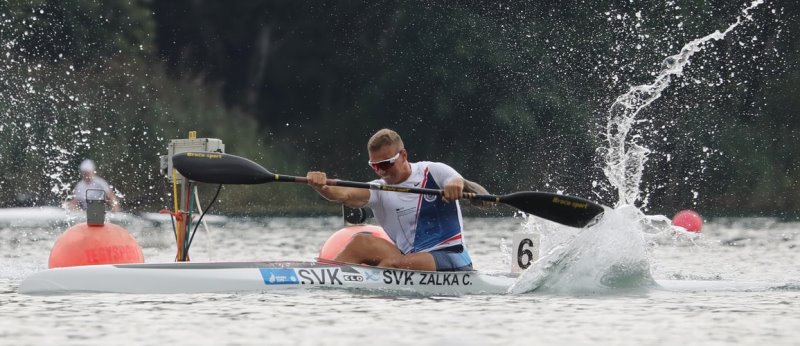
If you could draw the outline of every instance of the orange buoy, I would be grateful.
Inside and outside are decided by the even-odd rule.
[[[359,233],[371,233],[373,236],[384,239],[394,244],[394,243],[380,226],[368,225],[359,225],[357,226],[351,226],[339,230],[330,236],[324,244],[318,257],[325,260],[334,260],[343,248],[349,243],[353,236]]]
[[[675,215],[672,220],[673,225],[679,226],[684,228],[690,232],[700,232],[703,225],[703,221],[701,216],[696,212],[692,210],[682,210]]]
[[[51,250],[49,261],[49,268],[103,264],[140,263],[144,262],[142,250],[134,238],[123,228],[114,224],[107,224],[96,226],[90,226],[85,223],[81,223],[69,228],[59,237]]]

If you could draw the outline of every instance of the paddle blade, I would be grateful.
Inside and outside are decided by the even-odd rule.
[[[604,208],[600,205],[590,201],[581,198],[544,192],[518,192],[500,197],[500,202],[514,207],[524,212],[565,225],[579,228],[584,227],[591,223],[596,217],[604,212]]]
[[[208,152],[188,152],[174,155],[172,158],[173,166],[180,174],[189,179],[198,182],[218,184],[258,184],[268,182],[274,180],[274,175],[258,164],[250,160],[238,156],[220,153]]]

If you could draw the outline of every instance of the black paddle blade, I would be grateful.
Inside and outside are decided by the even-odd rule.
[[[514,207],[526,213],[530,214],[562,224],[569,226],[581,228],[590,224],[596,217],[604,212],[603,206],[581,198],[544,192],[518,192],[500,197],[500,202]]]
[[[198,182],[218,184],[260,184],[274,180],[274,175],[258,164],[248,159],[233,155],[211,152],[188,152],[174,155],[172,158],[173,166],[180,174],[189,179]]]

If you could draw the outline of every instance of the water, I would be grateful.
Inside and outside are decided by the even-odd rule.
[[[654,240],[661,234],[672,231],[671,227],[660,227],[652,228],[653,234],[645,233],[645,227],[648,223],[637,221],[649,219],[635,207],[626,206],[613,210],[607,209],[600,221],[586,229],[576,229],[550,223],[544,223],[534,218],[529,218],[525,226],[541,234],[540,243],[542,258],[524,273],[511,290],[515,293],[525,293],[533,290],[572,294],[607,292],[616,292],[620,290],[643,289],[651,287],[655,284],[650,273],[650,250],[648,239]]]
[[[703,51],[706,43],[713,40],[720,40],[746,20],[752,19],[750,11],[762,4],[763,0],[755,0],[722,32],[718,31],[685,44],[678,53],[665,58],[652,83],[631,87],[628,92],[616,98],[609,110],[605,135],[608,146],[598,150],[606,161],[603,171],[609,183],[617,192],[618,198],[614,209],[607,208],[604,217],[588,231],[562,232],[558,227],[548,226],[543,229],[534,229],[551,239],[546,246],[542,245],[544,256],[523,274],[510,290],[516,294],[536,290],[574,293],[583,291],[594,292],[601,288],[612,292],[622,289],[642,289],[655,286],[650,269],[651,256],[647,238],[654,238],[664,234],[680,234],[692,238],[684,229],[673,227],[665,216],[647,216],[634,205],[648,206],[648,198],[642,198],[640,186],[650,150],[641,143],[641,136],[631,134],[632,127],[643,120],[635,118],[641,111],[659,98],[674,76],[680,76],[694,54]]]
[[[732,219],[709,222],[700,237],[691,238],[685,235],[657,234],[646,237],[651,277],[658,281],[685,282],[687,287],[664,289],[657,286],[634,290],[586,290],[592,284],[562,279],[558,287],[569,292],[553,290],[515,295],[444,297],[383,296],[343,291],[321,291],[274,293],[166,295],[83,294],[64,296],[28,296],[16,294],[16,288],[23,277],[45,268],[49,249],[61,230],[50,226],[39,228],[11,228],[0,225],[0,344],[144,344],[186,342],[193,344],[344,344],[367,341],[391,344],[572,344],[608,343],[621,344],[717,344],[740,343],[796,344],[800,319],[800,223],[782,223],[769,219]],[[265,220],[238,219],[197,236],[191,254],[194,260],[312,260],[326,237],[341,226],[339,218],[276,218]],[[478,270],[508,271],[509,241],[515,232],[531,232],[531,222],[518,218],[466,218],[467,238]],[[175,252],[169,227],[133,222],[127,227],[142,245],[147,262],[172,261]]]
[[[723,40],[727,34],[735,29],[746,20],[752,20],[750,11],[762,4],[764,0],[754,0],[749,6],[742,10],[742,14],[722,32],[716,31],[703,37],[695,39],[683,46],[678,53],[665,58],[662,63],[662,70],[657,73],[651,83],[631,87],[628,92],[616,98],[609,110],[606,128],[604,135],[608,146],[598,149],[605,161],[603,171],[607,180],[617,191],[617,206],[626,205],[633,205],[642,198],[640,188],[646,161],[650,151],[647,147],[640,143],[641,139],[631,135],[631,131],[637,123],[641,123],[644,119],[636,119],[641,111],[661,97],[663,91],[670,86],[673,77],[681,76],[685,67],[690,64],[690,58],[705,48],[707,43],[713,40]],[[646,198],[641,203],[647,205]]]
[[[597,344],[753,343],[794,344],[798,338],[800,275],[798,256],[798,223],[781,223],[768,219],[714,220],[700,236],[672,228],[664,217],[644,215],[635,205],[648,205],[641,195],[640,185],[649,149],[630,133],[641,110],[659,98],[674,76],[679,76],[693,54],[703,51],[705,42],[724,39],[725,35],[750,18],[749,11],[764,1],[753,1],[728,28],[688,42],[678,54],[668,57],[652,83],[633,87],[611,106],[605,135],[609,147],[599,149],[605,160],[604,174],[618,194],[618,202],[597,225],[585,230],[571,229],[531,219],[466,219],[467,239],[477,269],[499,273],[509,270],[509,240],[516,231],[541,233],[544,258],[521,276],[513,291],[519,294],[453,297],[376,295],[344,291],[326,291],[232,294],[144,295],[84,294],[65,296],[25,296],[15,293],[21,279],[46,267],[48,251],[61,229],[54,226],[0,226],[0,344],[143,344],[185,342],[196,344],[348,344],[364,340],[390,344]],[[194,261],[235,260],[312,260],[326,237],[340,226],[339,218],[277,218],[273,219],[236,219],[211,233],[197,236],[192,253]],[[168,262],[174,259],[173,235],[168,227],[133,221],[128,227],[143,246],[147,262]],[[42,155],[63,165],[73,153],[53,145],[59,152]]]

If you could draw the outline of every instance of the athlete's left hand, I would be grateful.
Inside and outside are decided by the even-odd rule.
[[[443,189],[444,197],[444,202],[449,202],[457,200],[462,198],[463,196],[464,183],[463,179],[455,178],[446,183]]]

